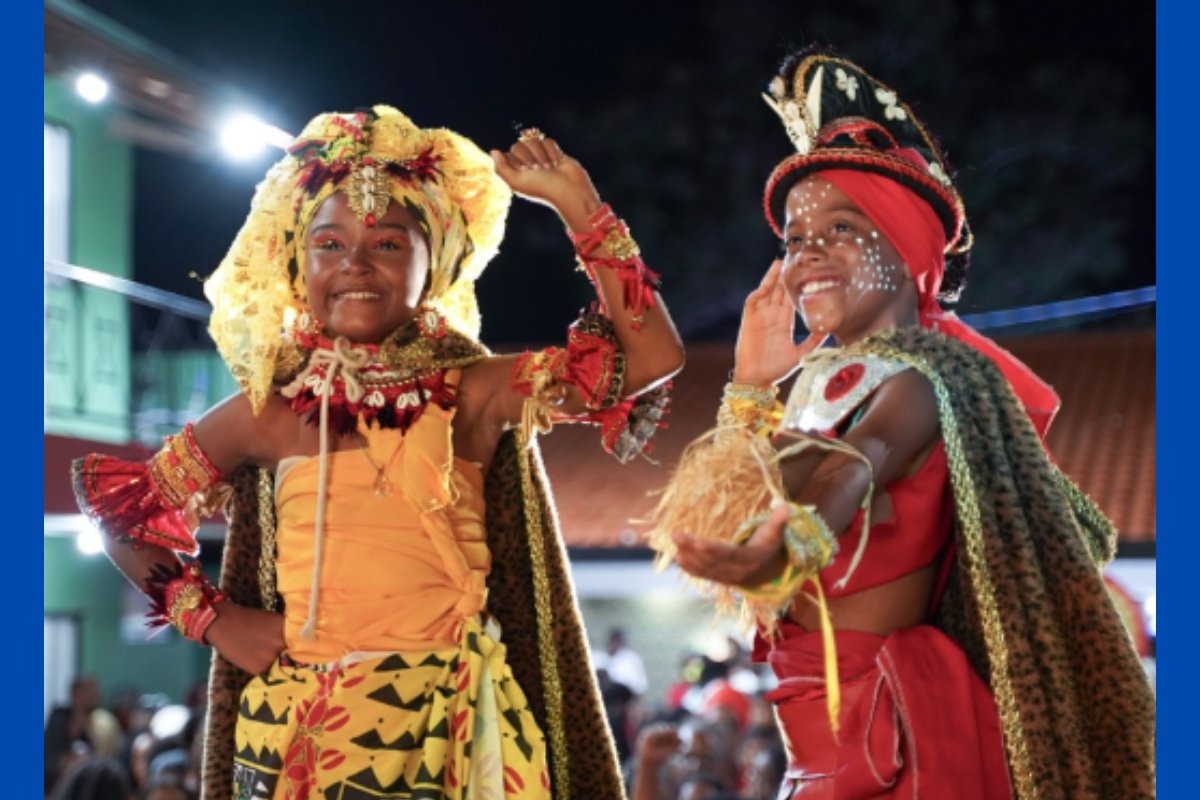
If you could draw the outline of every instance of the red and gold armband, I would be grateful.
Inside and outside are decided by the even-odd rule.
[[[610,320],[602,314],[590,310],[569,327],[567,348],[550,347],[538,352],[528,352],[519,357],[509,379],[514,388],[548,410],[547,422],[555,419],[552,409],[564,399],[563,388],[570,384],[579,390],[588,409],[594,411],[612,408],[621,401],[625,372],[625,358]]]
[[[616,217],[606,202],[589,217],[590,231],[582,234],[570,232],[580,267],[595,281],[595,268],[613,269],[622,283],[624,308],[632,312],[631,328],[639,330],[646,310],[654,307],[654,293],[660,284],[660,277],[646,266],[641,257],[640,249],[631,236],[625,223]],[[606,255],[598,254],[602,248]]]
[[[524,354],[518,358],[509,379],[513,388],[527,396],[522,425],[528,436],[535,431],[546,432],[555,421],[589,422],[600,426],[602,443],[607,451],[626,461],[643,451],[664,417],[668,401],[669,384],[633,399],[623,399],[625,360],[612,324],[606,316],[593,310],[584,314],[569,328],[567,348],[551,348]],[[580,415],[559,414],[554,410],[564,400],[566,386],[574,386],[581,394],[588,412]]]
[[[219,497],[211,491],[223,478],[196,444],[193,434],[193,426],[189,423],[181,433],[167,438],[163,448],[145,463],[127,461],[100,454],[91,454],[72,463],[72,477],[77,501],[81,509],[108,535],[121,539],[147,543],[192,555],[199,549],[194,535],[201,515],[211,513]]]
[[[626,368],[626,362],[611,321],[604,315],[592,312],[583,314],[568,330],[568,340],[562,380],[575,386],[582,392],[587,408],[594,411],[609,409],[617,405],[622,398]]]
[[[148,625],[152,630],[171,624],[186,639],[205,644],[205,632],[217,617],[214,605],[226,596],[203,574],[197,561],[186,565],[178,562],[173,568],[162,564],[155,564],[145,586],[145,590],[151,601],[151,610],[147,613]]]

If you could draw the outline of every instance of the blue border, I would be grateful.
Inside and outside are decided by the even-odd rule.
[[[1183,376],[1190,373],[1192,354],[1186,344],[1194,332],[1184,329],[1191,310],[1182,306],[1200,295],[1193,291],[1198,265],[1193,251],[1170,233],[1195,227],[1190,154],[1184,147],[1191,132],[1183,117],[1193,104],[1193,62],[1186,58],[1197,12],[1192,4],[1171,0],[1156,6],[1158,88],[1161,97],[1179,96],[1181,102],[1160,104],[1157,111],[1158,148],[1161,152],[1155,170],[1158,221],[1156,263],[1168,266],[1160,280],[1166,287],[1160,323],[1164,328],[1157,362],[1163,365],[1157,387],[1161,428],[1185,435],[1159,437],[1159,496],[1165,499],[1160,515],[1167,556],[1159,566],[1162,582],[1159,610],[1168,639],[1160,644],[1159,693],[1168,699],[1160,714],[1160,786],[1165,797],[1188,796],[1193,789],[1191,739],[1185,728],[1190,720],[1189,687],[1184,687],[1192,662],[1183,650],[1193,646],[1189,640],[1169,640],[1170,632],[1187,624],[1181,618],[1191,610],[1184,588],[1200,552],[1181,498],[1191,497],[1188,432],[1196,430]],[[13,3],[8,6],[1,58],[10,65],[6,99],[17,131],[9,141],[7,188],[2,200],[10,226],[6,264],[10,280],[5,315],[15,369],[10,365],[8,445],[3,470],[8,496],[22,501],[8,504],[6,554],[9,565],[4,581],[5,635],[17,660],[35,640],[31,597],[41,596],[31,562],[38,560],[36,500],[40,474],[24,456],[38,451],[35,429],[25,421],[24,376],[40,372],[40,356],[23,332],[38,330],[32,237],[22,230],[28,209],[27,187],[36,186],[31,159],[18,150],[20,141],[33,141],[33,131],[22,137],[25,102],[32,106],[40,30],[32,3]],[[5,771],[4,796],[37,798],[36,739],[23,721],[38,719],[35,693],[27,689],[10,690],[4,694],[14,724],[0,727],[4,763],[14,767]],[[13,660],[9,669],[10,687],[24,687],[30,677],[20,661]]]
[[[1159,706],[1159,786],[1163,797],[1195,796],[1193,739],[1188,731],[1195,705],[1188,681],[1194,661],[1184,651],[1197,647],[1192,640],[1181,637],[1192,607],[1186,588],[1200,553],[1184,501],[1196,490],[1190,479],[1194,438],[1185,434],[1196,429],[1194,404],[1187,401],[1185,376],[1196,353],[1188,346],[1195,330],[1186,330],[1196,292],[1198,266],[1191,248],[1184,248],[1186,231],[1195,229],[1194,168],[1190,155],[1194,148],[1187,122],[1187,94],[1197,12],[1194,4],[1174,0],[1157,4],[1157,161],[1155,170],[1157,219],[1156,254],[1159,282],[1165,286],[1158,321],[1164,335],[1158,339],[1157,370],[1158,431],[1178,431],[1184,436],[1158,436],[1157,496],[1162,499],[1157,528],[1164,532],[1163,558],[1158,563],[1158,628],[1166,632],[1167,639],[1158,641],[1158,695],[1168,700]],[[1179,97],[1183,102],[1162,102],[1169,97]],[[1180,639],[1169,639],[1175,630],[1181,631]]]
[[[10,389],[6,392],[9,415],[5,430],[7,459],[1,473],[7,501],[5,548],[7,565],[2,597],[8,654],[15,659],[9,672],[9,690],[4,693],[13,724],[0,728],[5,776],[3,793],[15,797],[41,797],[41,770],[32,767],[42,761],[36,750],[36,738],[24,724],[27,719],[40,728],[40,709],[30,673],[36,635],[33,599],[43,596],[42,570],[33,566],[42,560],[39,534],[42,458],[26,459],[43,450],[31,418],[41,404],[23,396],[39,383],[27,378],[43,373],[42,354],[36,347],[36,333],[42,331],[42,320],[35,299],[42,290],[36,283],[36,255],[27,217],[32,213],[29,190],[37,185],[32,156],[20,149],[23,144],[35,140],[30,109],[41,90],[36,69],[41,57],[41,23],[33,3],[15,3],[6,9],[0,63],[11,80],[5,82],[10,132],[6,162],[6,190],[0,200],[9,231],[5,270],[9,279],[4,306],[5,328],[11,342]]]

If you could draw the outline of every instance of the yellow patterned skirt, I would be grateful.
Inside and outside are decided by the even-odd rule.
[[[484,628],[476,619],[465,621],[457,649],[413,653],[353,656],[331,665],[295,665],[283,655],[267,673],[252,680],[243,691],[236,733],[237,752],[234,769],[234,800],[547,800],[550,796],[544,738],[505,659],[506,650],[493,623]]]

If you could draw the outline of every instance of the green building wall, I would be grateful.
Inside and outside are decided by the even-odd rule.
[[[131,362],[128,300],[113,292],[48,276],[46,288],[46,433],[116,443],[131,441]],[[104,555],[84,556],[70,537],[44,536],[44,614],[72,616],[79,621],[79,669],[98,678],[106,694],[123,687],[168,695],[174,701],[183,701],[189,688],[206,677],[210,650],[181,639],[172,629],[147,642],[145,629],[131,642],[122,639],[121,627],[127,601],[126,582]],[[59,78],[44,78],[44,119],[69,131],[69,263],[121,277],[132,276],[133,147],[107,133],[112,106],[85,104]]]
[[[120,443],[129,441],[130,341],[127,300],[107,290],[49,278],[46,289],[46,433]],[[133,148],[108,134],[107,126],[112,110],[105,105],[91,106],[79,100],[61,80],[48,76],[44,81],[44,121],[66,128],[70,134],[69,260],[73,264],[127,278],[132,272],[132,206]]]

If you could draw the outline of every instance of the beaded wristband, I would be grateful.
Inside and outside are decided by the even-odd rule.
[[[147,613],[149,627],[156,628],[170,624],[185,638],[203,644],[206,631],[218,616],[214,605],[226,596],[204,575],[198,562],[192,562],[185,567],[181,562],[172,568],[162,564],[155,564],[144,588],[152,603],[151,611]]]
[[[838,549],[837,541],[828,526],[813,506],[789,502],[790,514],[783,532],[783,542],[788,561],[781,574],[772,580],[751,587],[738,587],[739,592],[750,599],[783,607],[803,584],[814,578],[817,573],[831,562]],[[769,512],[753,517],[744,524],[739,538],[745,539],[769,518]]]
[[[755,434],[768,435],[775,429],[782,418],[783,406],[778,401],[778,387],[763,388],[753,385],[730,382],[725,386],[718,415],[718,425],[722,427],[735,426],[744,426]]]
[[[672,385],[669,381],[659,387],[641,394],[633,400],[627,400],[606,412],[602,412],[606,418],[599,421],[602,428],[602,443],[605,450],[613,455],[622,463],[627,463],[635,457],[650,451],[652,438],[660,428],[666,427],[665,418],[669,408]]]

